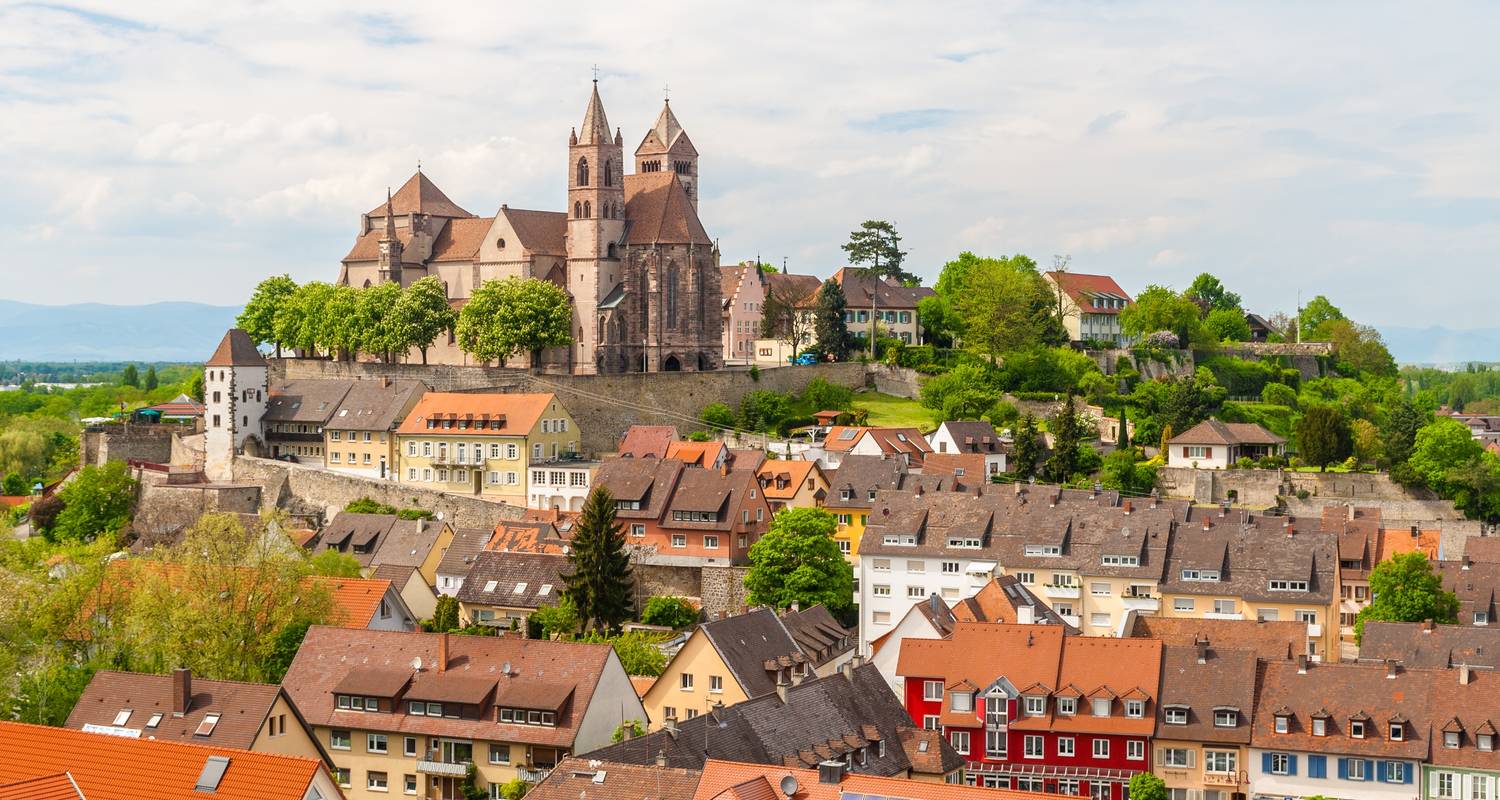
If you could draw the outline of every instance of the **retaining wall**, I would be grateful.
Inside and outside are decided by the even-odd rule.
[[[1411,490],[1393,481],[1385,473],[1337,473],[1291,472],[1279,470],[1200,470],[1184,467],[1160,469],[1159,474],[1160,487],[1165,495],[1190,498],[1200,503],[1217,503],[1228,499],[1230,490],[1235,492],[1235,503],[1256,507],[1276,506],[1279,497],[1292,501],[1299,490],[1308,491],[1310,501],[1323,505],[1331,501],[1371,506],[1384,503],[1396,518],[1454,519],[1462,516],[1452,510],[1452,505],[1423,490]]]
[[[191,433],[193,428],[168,424],[149,424],[117,423],[89,427],[82,434],[80,444],[80,466],[102,465],[110,461],[138,460],[154,463],[169,463],[172,456],[173,433]]]

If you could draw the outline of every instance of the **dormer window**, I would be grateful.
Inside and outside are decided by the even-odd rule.
[[[1284,734],[1289,732],[1290,720],[1290,715],[1276,714],[1274,722],[1274,731],[1279,734]]]
[[[1056,699],[1057,713],[1064,716],[1072,716],[1076,714],[1077,704],[1077,698],[1071,697],[1060,697]]]
[[[1354,738],[1365,738],[1365,722],[1358,720],[1351,720],[1349,730],[1350,736]]]
[[[1494,734],[1480,734],[1476,736],[1476,745],[1478,750],[1486,752],[1491,752],[1494,748]]]
[[[973,710],[972,699],[972,694],[967,692],[951,692],[952,704],[952,710],[956,712],[969,712]]]
[[[1443,735],[1443,746],[1448,749],[1457,749],[1460,745],[1461,733],[1456,731],[1446,731]],[[1479,737],[1482,739],[1488,737]],[[1481,746],[1480,749],[1486,749]]]
[[[1025,708],[1025,714],[1028,716],[1042,716],[1045,712],[1046,696],[1027,696],[1024,698]]]
[[[1139,719],[1144,717],[1144,711],[1145,703],[1143,700],[1134,699],[1125,701],[1125,712],[1127,717]]]
[[[1310,589],[1308,581],[1271,580],[1268,584],[1268,590],[1278,592],[1306,592]]]
[[[1327,719],[1316,718],[1312,720],[1312,734],[1315,736],[1327,736]]]
[[[1164,720],[1166,724],[1173,725],[1186,725],[1188,721],[1188,711],[1186,707],[1178,706],[1173,706],[1164,708]]]
[[[1389,739],[1392,741],[1404,741],[1404,723],[1394,721],[1389,724]]]
[[[852,498],[852,494],[851,490],[847,489],[842,489],[840,492],[840,499],[844,501],[848,501]]]
[[[1061,554],[1061,547],[1057,545],[1035,545],[1029,544],[1024,546],[1024,553],[1026,556],[1039,557],[1059,557]]]
[[[1215,709],[1214,714],[1214,723],[1215,727],[1226,727],[1231,728],[1237,726],[1239,714],[1237,710],[1231,709]]]
[[[1092,700],[1092,712],[1094,717],[1109,717],[1112,704],[1110,698],[1096,698]]]

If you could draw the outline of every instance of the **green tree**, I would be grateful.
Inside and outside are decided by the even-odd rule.
[[[251,297],[236,319],[236,326],[246,332],[256,344],[273,344],[277,358],[281,356],[282,340],[279,336],[276,321],[277,315],[287,304],[297,291],[297,285],[287,274],[267,278],[258,284]]]
[[[1128,796],[1133,800],[1168,800],[1168,792],[1164,781],[1150,772],[1140,772],[1131,776],[1128,786]]]
[[[394,506],[376,501],[368,496],[363,496],[348,503],[344,510],[353,513],[376,514],[393,515],[398,511]]]
[[[1182,347],[1207,343],[1208,337],[1199,315],[1200,309],[1196,303],[1166,287],[1151,284],[1135,298],[1134,302],[1120,312],[1120,324],[1125,333],[1137,337],[1143,337],[1157,331],[1168,331],[1176,335]]]
[[[622,528],[616,521],[615,500],[606,488],[597,485],[587,497],[575,528],[568,557],[572,572],[563,577],[567,594],[576,606],[583,631],[613,631],[630,619],[633,609],[632,593],[633,581]]]
[[[274,339],[280,347],[291,347],[304,356],[310,357],[317,353],[325,323],[325,308],[334,292],[334,287],[327,283],[312,281],[297,287],[290,297],[276,308],[273,325]]]
[[[762,307],[762,318],[760,334],[763,338],[771,338],[785,342],[794,358],[814,341],[814,317],[805,313],[798,305],[806,298],[794,296],[790,288],[772,284]]]
[[[777,425],[790,414],[790,399],[785,395],[771,390],[753,390],[745,394],[740,400],[737,419],[739,428],[746,430],[767,432],[774,431]]]
[[[781,511],[773,518],[769,530],[750,549],[751,566],[745,578],[750,603],[784,609],[795,603],[807,608],[820,603],[837,613],[850,607],[853,588],[852,570],[841,554],[833,537],[837,524],[832,514],[821,508],[795,508]]]
[[[359,300],[357,308],[357,325],[361,334],[359,350],[379,356],[383,361],[389,363],[408,350],[413,343],[404,338],[405,332],[398,323],[396,311],[403,294],[401,287],[396,282],[386,282],[359,290]]]
[[[579,625],[577,609],[569,597],[565,594],[556,605],[541,607],[529,617],[529,621],[539,627],[542,636],[546,638],[569,636],[577,632]]]
[[[325,301],[322,316],[318,323],[317,342],[320,347],[327,349],[331,356],[337,359],[354,359],[364,346],[367,337],[362,317],[361,298],[364,290],[345,285],[332,287]]]
[[[503,360],[525,353],[532,353],[532,365],[540,364],[540,353],[544,348],[571,344],[572,306],[567,294],[553,283],[531,278],[510,278],[487,281],[472,293],[469,301],[460,312],[456,327],[457,344],[466,352],[483,361]]]
[[[140,385],[140,381],[138,369],[135,364],[127,364],[122,371],[121,381],[121,385],[125,386],[138,388]]]
[[[1430,416],[1422,411],[1408,399],[1403,398],[1397,400],[1386,408],[1381,430],[1384,452],[1388,463],[1395,465],[1404,464],[1410,456],[1415,446],[1417,434],[1430,420]]]
[[[1053,456],[1047,460],[1045,472],[1049,480],[1059,483],[1063,483],[1073,478],[1080,470],[1079,450],[1083,443],[1084,423],[1077,411],[1071,392],[1067,397],[1063,406],[1049,421],[1049,429],[1054,435]]]
[[[1383,459],[1383,455],[1379,431],[1375,424],[1366,419],[1355,419],[1350,423],[1351,441],[1354,455],[1361,464],[1378,465]]]
[[[63,504],[63,508],[46,534],[50,541],[89,542],[102,535],[111,540],[130,519],[135,503],[136,480],[131,478],[124,462],[112,461],[101,466],[87,465],[57,493]]]
[[[204,387],[204,377],[203,372],[199,371],[194,373],[188,382],[185,391],[188,396],[200,403],[205,402]]]
[[[398,338],[419,349],[423,365],[427,364],[428,350],[440,334],[452,329],[457,321],[457,315],[449,304],[445,286],[439,277],[432,275],[415,281],[403,291],[395,309],[394,322],[399,331]]]
[[[685,628],[697,622],[700,613],[693,605],[682,598],[669,596],[651,596],[647,601],[640,620],[645,624],[665,626],[675,628]]]
[[[1345,315],[1323,295],[1318,295],[1311,300],[1301,310],[1298,321],[1302,341],[1327,341],[1328,332],[1327,325],[1335,321],[1346,319]]]
[[[1349,425],[1342,410],[1338,406],[1320,403],[1308,406],[1304,411],[1295,428],[1299,454],[1305,463],[1318,466],[1325,471],[1328,464],[1343,461],[1351,454],[1352,447]]]
[[[1289,386],[1279,383],[1266,383],[1263,387],[1261,393],[1262,402],[1271,405],[1285,406],[1293,409],[1297,408],[1297,395],[1295,390]]]
[[[455,596],[448,595],[439,595],[433,617],[425,627],[434,632],[448,632],[460,629],[459,604]]]
[[[1397,373],[1397,365],[1378,331],[1374,328],[1343,319],[1323,323],[1320,327],[1324,339],[1334,345],[1336,359],[1342,373],[1353,375],[1366,373],[1383,377],[1394,377]]]
[[[853,390],[847,387],[831,383],[823,378],[815,378],[806,385],[801,394],[801,400],[809,407],[819,410],[849,410],[853,399]]]
[[[1012,471],[1020,478],[1030,478],[1036,476],[1036,470],[1041,451],[1040,446],[1038,424],[1035,416],[1028,412],[1023,417],[1014,438],[1013,463]]]
[[[1418,551],[1397,554],[1376,565],[1369,578],[1371,595],[1371,603],[1360,611],[1356,619],[1355,631],[1357,640],[1362,638],[1365,623],[1371,620],[1382,621],[1415,622],[1429,620],[1446,624],[1456,623],[1460,603],[1454,593],[1443,589],[1441,577],[1433,572],[1432,566],[1424,554]]]
[[[814,329],[815,347],[821,360],[844,361],[853,347],[853,338],[849,331],[846,320],[847,304],[841,285],[832,278],[828,278],[818,291],[814,316]]]
[[[1215,341],[1226,342],[1243,342],[1250,340],[1251,334],[1249,325],[1243,312],[1237,309],[1216,309],[1210,311],[1204,321],[1204,328],[1208,336]]]
[[[959,321],[947,300],[940,295],[929,295],[918,300],[917,314],[921,324],[924,342],[939,348],[952,347],[959,336]]]
[[[1137,460],[1137,453],[1132,449],[1121,449],[1104,456],[1100,482],[1107,488],[1114,489],[1129,495],[1143,495],[1155,488],[1157,473],[1155,468]]]
[[[1129,424],[1127,415],[1129,410],[1126,405],[1121,403],[1119,417],[1119,429],[1116,442],[1116,450],[1127,449],[1131,447]]]
[[[666,656],[649,636],[640,632],[632,632],[620,635],[609,640],[628,675],[643,676],[660,676],[666,665]]]
[[[626,730],[628,725],[631,739],[645,735],[646,729],[644,723],[639,719],[631,719],[624,722],[616,728],[612,735],[611,739],[612,743],[618,743],[622,741],[626,738]]]
[[[0,487],[0,494],[13,497],[31,495],[31,485],[24,476],[11,471],[4,476],[3,483]]]
[[[1205,316],[1215,310],[1238,312],[1242,322],[1241,297],[1236,293],[1228,291],[1217,277],[1205,272],[1196,277],[1184,294],[1187,298],[1196,302],[1203,308]]]
[[[922,405],[941,413],[944,420],[975,420],[983,418],[995,405],[1000,396],[993,373],[980,364],[962,363],[945,373],[926,379],[919,392],[919,398]]]
[[[723,430],[734,428],[736,421],[734,411],[725,404],[720,402],[708,404],[700,413],[700,420],[711,428]]]
[[[1023,255],[999,258],[981,258],[967,268],[964,289],[951,302],[955,315],[960,321],[965,347],[988,358],[993,365],[1004,354],[1034,347],[1044,343],[1045,331],[1052,316],[1051,296],[1033,260]]]
[[[154,365],[149,365],[144,380],[144,390],[151,391],[157,389],[159,385],[159,380],[156,369]]]
[[[901,269],[908,252],[900,250],[901,238],[891,222],[870,220],[861,224],[860,228],[852,232],[847,243],[842,246],[847,254],[851,264],[864,266],[877,276],[893,279],[905,285],[917,285],[918,277]]]
[[[352,556],[329,548],[311,557],[308,564],[310,573],[314,575],[333,577],[356,578],[361,577],[362,568],[358,560]]]
[[[1448,417],[1442,417],[1422,427],[1415,436],[1412,451],[1406,463],[1411,472],[1430,488],[1442,492],[1451,469],[1472,463],[1483,451],[1483,447],[1472,436],[1468,428],[1462,423]]]

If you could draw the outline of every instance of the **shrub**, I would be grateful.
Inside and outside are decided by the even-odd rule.
[[[698,610],[683,598],[667,596],[654,596],[647,599],[641,619],[643,623],[653,625],[660,625],[675,628],[684,628],[698,621]]]
[[[733,410],[723,403],[716,402],[704,407],[700,414],[700,418],[704,423],[712,428],[723,429],[735,427],[735,416]]]
[[[1141,343],[1147,347],[1159,349],[1174,349],[1180,347],[1180,341],[1177,335],[1170,331],[1163,330],[1154,332],[1141,339]]]
[[[1260,393],[1262,401],[1266,404],[1284,406],[1291,408],[1297,408],[1297,395],[1295,390],[1290,386],[1280,383],[1266,383]]]
[[[404,508],[397,512],[397,518],[404,520],[432,520],[435,514],[429,510],[418,508],[411,507]]]
[[[1300,500],[1305,500],[1309,499],[1310,495],[1309,491],[1305,489],[1298,489],[1295,493],[1296,497]]]
[[[833,384],[822,378],[815,378],[806,386],[801,396],[804,405],[808,407],[808,411],[829,410],[845,410],[849,408],[853,397],[853,391],[849,388]]]
[[[787,416],[790,409],[790,402],[785,395],[773,391],[755,390],[744,395],[739,404],[738,424],[741,428],[752,431],[767,432],[774,430],[777,423]]]
[[[760,369],[758,365],[752,364],[749,369],[749,374],[753,382],[759,382],[761,375]]]
[[[1249,457],[1242,457],[1235,462],[1235,468],[1247,470],[1255,468],[1256,464],[1255,460]]]
[[[344,510],[353,513],[361,513],[393,515],[397,513],[397,509],[393,506],[376,501],[366,495],[346,505]]]

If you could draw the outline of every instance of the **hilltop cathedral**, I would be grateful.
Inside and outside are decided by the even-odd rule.
[[[635,152],[635,174],[625,174],[621,132],[611,134],[596,82],[580,128],[568,136],[567,207],[563,212],[513,209],[504,204],[493,217],[477,217],[455,204],[420,170],[382,204],[362,216],[359,236],[342,263],[338,284],[360,287],[391,281],[405,286],[430,275],[441,277],[454,308],[460,308],[476,287],[489,280],[520,276],[550,281],[567,291],[573,302],[574,344],[544,351],[540,367],[579,374],[714,370],[722,365],[719,253],[697,216],[698,153],[667,103]],[[475,363],[448,336],[429,349],[430,364]]]

